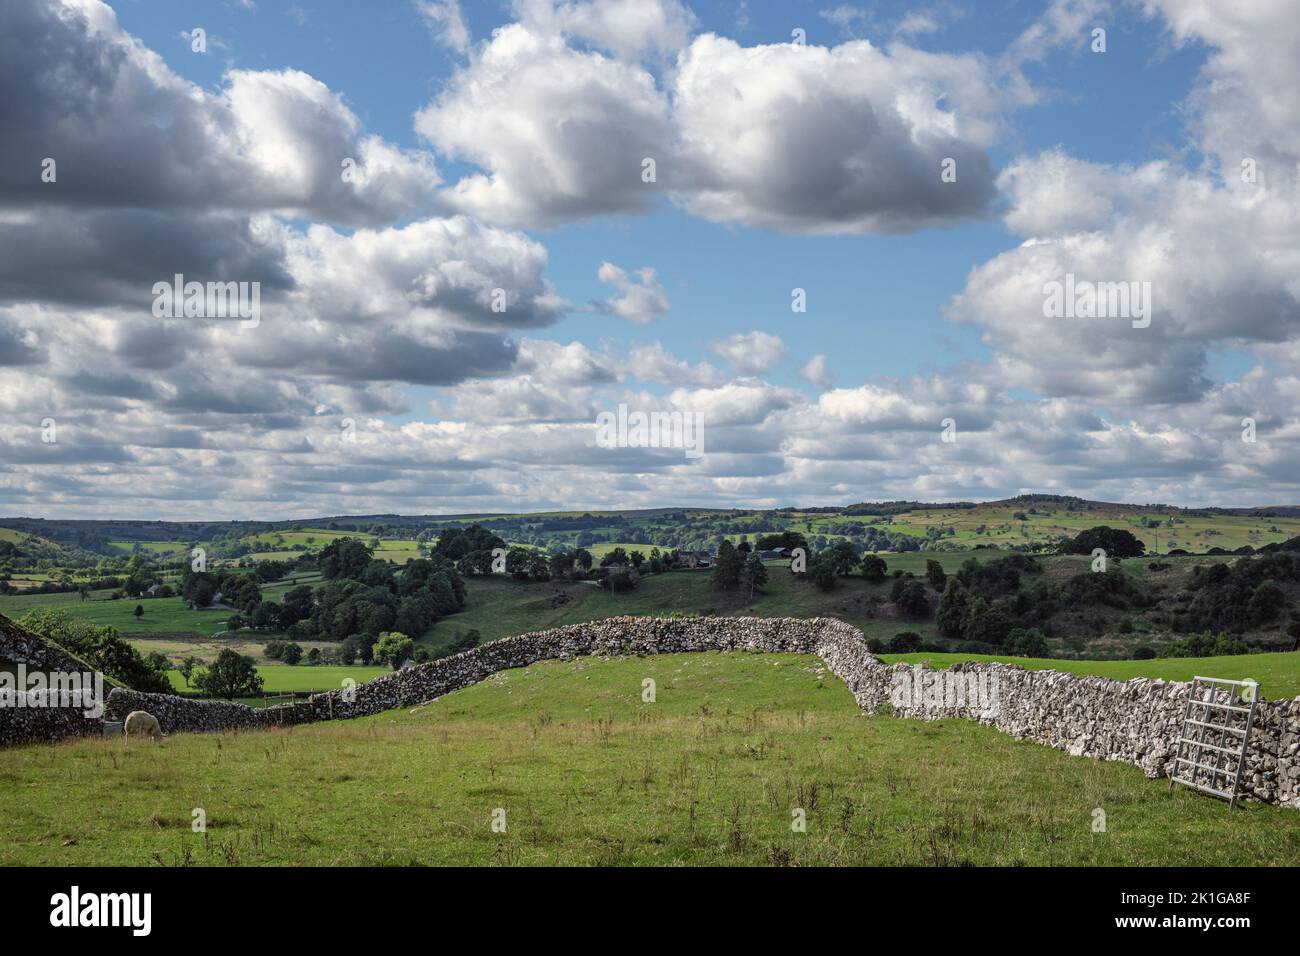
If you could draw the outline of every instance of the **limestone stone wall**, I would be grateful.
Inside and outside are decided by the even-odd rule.
[[[87,718],[80,707],[18,707],[11,702],[0,706],[0,747],[49,742],[72,737],[100,733],[100,720]],[[87,664],[68,652],[18,626],[4,616],[0,616],[0,663],[8,665],[23,665],[28,671],[85,673],[92,669]]]
[[[263,709],[115,689],[108,698],[107,717],[118,720],[136,708],[156,715],[165,732],[237,730],[361,716],[421,703],[483,680],[495,672],[548,659],[703,651],[793,652],[817,655],[843,680],[866,713],[888,710],[898,716],[926,720],[957,717],[976,720],[1022,739],[1032,740],[1073,754],[1134,764],[1153,777],[1168,775],[1190,688],[1190,684],[1141,679],[1124,682],[995,664],[965,663],[943,673],[903,664],[886,665],[870,654],[858,629],[835,619],[694,618],[676,619],[621,617],[505,638],[437,661],[389,674],[353,688],[331,691],[288,706]],[[1263,701],[1258,709],[1242,793],[1247,796],[1300,809],[1300,700]]]
[[[42,744],[69,738],[100,734],[101,720],[97,718],[87,718],[78,707],[24,707],[0,706],[0,748],[30,744]]]

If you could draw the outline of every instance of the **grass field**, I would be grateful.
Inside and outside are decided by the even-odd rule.
[[[225,628],[225,622],[233,613],[228,610],[191,610],[180,597],[166,598],[107,600],[108,591],[91,592],[90,600],[82,601],[77,593],[19,596],[0,596],[0,614],[16,619],[36,607],[55,606],[73,616],[86,619],[96,624],[113,626],[125,635],[191,631],[204,636]],[[136,605],[142,606],[145,612],[139,619],[133,615]]]
[[[1256,654],[1218,657],[1104,661],[1043,659],[949,653],[921,652],[909,654],[884,654],[879,657],[888,662],[924,663],[942,669],[960,661],[987,661],[1014,664],[1033,670],[1047,669],[1086,675],[1096,675],[1118,680],[1127,680],[1137,677],[1158,678],[1170,681],[1188,681],[1197,676],[1216,677],[1236,680],[1253,679],[1259,683],[1261,699],[1284,699],[1300,696],[1300,652]]]
[[[292,560],[302,554],[302,550],[293,550],[294,546],[311,551],[318,551],[337,538],[351,537],[369,543],[374,536],[360,532],[305,528],[301,531],[262,532],[245,536],[242,541],[255,549],[249,556],[256,560]],[[376,559],[402,564],[418,556],[418,543],[409,539],[379,539],[379,546],[373,553]]]
[[[1294,865],[1300,862],[1300,813],[1256,804],[1232,812],[1221,802],[1146,779],[1138,768],[1074,757],[965,721],[920,722],[860,715],[847,689],[814,658],[792,655],[690,654],[546,663],[506,673],[423,706],[346,722],[242,734],[172,736],[159,745],[99,739],[0,751],[0,864],[156,865],[599,864],[1131,865]],[[207,834],[190,831],[195,808],[206,813]],[[658,684],[655,703],[641,702],[642,680]],[[806,833],[791,831],[795,809],[807,812]],[[1106,812],[1106,832],[1092,832],[1095,809]],[[505,832],[492,831],[493,811],[504,811]]]
[[[391,672],[390,668],[382,666],[325,666],[296,666],[260,664],[257,671],[264,681],[263,690],[268,693],[291,692],[318,692],[339,689],[348,677],[359,684]],[[173,687],[178,690],[186,690],[186,685],[179,671],[173,670],[167,673]]]
[[[1175,547],[1199,553],[1215,546],[1230,550],[1246,545],[1258,547],[1300,535],[1300,518],[1221,515],[1205,516],[1175,511],[1138,512],[1121,508],[1101,508],[1091,511],[1051,510],[1051,506],[1037,505],[1042,514],[1028,514],[1029,504],[1010,506],[982,506],[971,509],[929,509],[893,516],[891,523],[882,521],[879,527],[923,537],[931,527],[954,528],[955,534],[945,539],[971,546],[982,543],[992,546],[1022,544],[1076,534],[1102,524],[1129,530],[1150,550],[1165,552]],[[838,516],[813,518],[813,526],[821,533],[834,533],[834,525],[847,521],[870,521],[868,517]],[[1145,526],[1143,519],[1166,519],[1173,517],[1176,523],[1153,529]],[[1022,520],[1014,517],[1018,513],[1026,515]]]

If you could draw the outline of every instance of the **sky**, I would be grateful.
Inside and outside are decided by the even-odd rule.
[[[898,3],[575,0],[337,2],[10,0],[0,14],[0,515],[275,519],[339,513],[445,513],[679,506],[762,508],[891,499],[988,500],[1032,491],[1194,506],[1298,504],[1300,324],[1300,21],[1288,0],[1083,0]],[[255,319],[161,309],[159,284],[244,283],[259,294]],[[620,410],[698,426],[698,440],[604,427]],[[1097,311],[1051,311],[1049,288],[1131,291]]]

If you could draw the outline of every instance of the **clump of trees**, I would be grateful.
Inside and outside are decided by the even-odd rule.
[[[404,662],[413,658],[415,654],[415,645],[413,640],[405,634],[395,631],[380,634],[374,648],[373,658],[376,662],[388,664],[396,671]]]
[[[1300,582],[1300,555],[1281,550],[1253,558],[1241,558],[1230,566],[1224,563],[1196,567],[1188,589],[1192,596],[1185,613],[1176,621],[1180,630],[1188,632],[1199,630],[1241,632],[1270,625],[1279,620],[1287,606],[1287,598],[1280,584]]]
[[[1192,634],[1169,646],[1164,653],[1168,657],[1200,657],[1238,655],[1251,652],[1249,647],[1243,640],[1224,634],[1204,633]]]
[[[172,689],[167,676],[166,658],[147,660],[111,626],[93,624],[53,607],[39,607],[30,611],[17,621],[20,626],[56,644],[81,659],[113,681],[138,691],[170,694]]]
[[[1067,554],[1090,554],[1097,548],[1103,549],[1109,557],[1121,558],[1142,556],[1145,552],[1145,547],[1139,539],[1126,529],[1118,529],[1107,526],[1098,526],[1082,532],[1076,536],[1061,543],[1058,553]]]
[[[196,674],[193,679],[194,686],[205,695],[211,697],[228,699],[260,695],[264,682],[257,672],[256,664],[252,657],[241,655],[230,649],[222,649],[214,662]]]
[[[320,552],[321,583],[314,589],[304,584],[289,590],[279,602],[262,602],[243,612],[246,622],[256,629],[285,631],[291,643],[321,640],[339,642],[339,658],[345,663],[373,661],[374,646],[385,631],[421,636],[443,617],[462,611],[466,598],[465,582],[452,559],[435,553],[429,558],[415,558],[399,569],[389,562],[374,559],[370,548],[360,539],[346,537],[334,539]]]
[[[303,648],[295,642],[279,641],[269,641],[265,646],[264,653],[267,658],[291,666],[297,665],[303,658]]]

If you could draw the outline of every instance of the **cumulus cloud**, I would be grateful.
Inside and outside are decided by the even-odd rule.
[[[470,35],[458,0],[416,0],[416,7],[432,33],[443,45],[454,51],[462,53],[466,52],[470,43]]]
[[[1296,187],[1300,106],[1286,81],[1300,49],[1286,3],[1143,3],[1176,42],[1207,45],[1205,74],[1187,105],[1199,167],[1162,160],[1122,166],[1089,161],[1062,147],[1013,157],[996,177],[988,158],[1008,96],[1001,71],[1043,61],[1036,51],[1074,45],[1100,6],[1057,2],[1004,62],[854,41],[831,47],[749,46],[704,33],[680,4],[517,2],[514,23],[475,45],[451,23],[456,3],[438,3],[437,27],[466,59],[416,122],[430,146],[475,168],[444,186],[431,157],[370,136],[342,97],[299,70],[229,71],[214,90],[193,87],[120,27],[100,2],[59,4],[9,3],[0,12],[0,144],[0,506],[11,513],[233,516],[434,510],[820,503],[878,498],[998,497],[1028,490],[1204,504],[1291,502],[1300,461],[1300,192]],[[565,312],[602,310],[640,324],[668,313],[660,277],[636,260],[600,265],[609,298],[573,306],[548,282],[546,245],[515,228],[647,209],[659,194],[707,220],[800,233],[892,232],[984,215],[993,196],[1019,243],[973,268],[946,313],[980,334],[990,358],[919,376],[835,385],[828,355],[814,355],[797,370],[818,394],[762,381],[788,354],[781,338],[757,330],[712,344],[718,365],[652,343],[557,341]],[[179,270],[191,279],[257,279],[264,289],[261,325],[152,317],[151,285]],[[704,458],[689,462],[675,449],[598,448],[593,417],[618,405],[704,414]],[[1081,279],[1152,282],[1153,322],[1045,318],[1043,285],[1070,273]],[[1248,372],[1223,382],[1208,356],[1225,346],[1256,360]],[[957,158],[957,183],[939,181],[938,159]],[[58,157],[58,183],[39,182],[43,157]],[[39,441],[43,418],[58,420],[59,444]],[[1257,421],[1257,442],[1240,441],[1245,417]],[[1257,181],[1240,177],[1242,158],[1257,160]],[[642,181],[643,158],[656,158],[657,181]],[[356,443],[339,440],[342,420],[356,423]],[[956,422],[957,442],[941,440],[944,420]],[[918,18],[896,36],[928,31]]]
[[[465,212],[516,225],[545,225],[602,214],[643,212],[661,190],[702,218],[796,232],[893,232],[982,215],[994,195],[994,173],[987,153],[1003,102],[994,77],[980,56],[924,53],[899,43],[885,50],[859,40],[831,48],[785,44],[746,47],[712,34],[699,35],[681,49],[663,84],[637,62],[574,47],[567,38],[574,10],[627,12],[634,4],[566,5],[526,4],[522,21],[501,28],[417,117],[417,130],[438,152],[480,167],[442,192],[443,200]],[[941,176],[945,161],[955,164],[955,182]],[[645,174],[645,160],[654,160],[654,179]]]
[[[813,386],[820,389],[826,389],[833,385],[835,380],[829,366],[829,361],[825,355],[815,355],[800,367],[800,375]]]
[[[598,279],[614,288],[617,294],[610,299],[592,304],[596,310],[610,313],[637,324],[646,324],[665,314],[669,308],[669,301],[663,287],[658,281],[654,269],[645,267],[635,270],[635,279],[621,268],[609,262],[603,262],[597,271]]]
[[[948,310],[953,320],[977,325],[1010,381],[1049,395],[1106,396],[1121,402],[1176,402],[1193,400],[1211,384],[1206,374],[1207,350],[1219,342],[1239,345],[1281,343],[1295,337],[1300,315],[1300,193],[1295,180],[1248,184],[1183,172],[1163,162],[1130,169],[1086,163],[1056,152],[1020,159],[1003,174],[1009,200],[1008,225],[1034,233],[1024,243],[975,268]],[[1061,318],[1043,314],[1048,283],[1064,283],[1069,275],[1086,282],[1150,283],[1150,327],[1136,328],[1125,317]],[[1267,236],[1267,254],[1259,254],[1260,236]]]
[[[708,362],[692,363],[668,353],[658,341],[650,345],[638,345],[631,349],[626,368],[626,376],[663,385],[695,387],[719,386],[727,380],[723,372]]]
[[[779,336],[757,330],[744,334],[737,333],[711,345],[714,351],[728,360],[737,371],[743,375],[761,375],[767,372],[779,361],[783,358],[787,350],[785,345]]]
[[[983,149],[991,139],[996,101],[983,65],[977,57],[929,54],[898,45],[885,52],[862,40],[830,48],[784,44],[745,48],[727,38],[700,36],[679,59],[674,106],[685,153],[698,168],[698,180],[682,199],[688,208],[706,218],[795,231],[828,232],[891,232],[978,215],[994,196],[992,165]],[[945,160],[955,161],[956,182],[945,182],[940,174]]]
[[[1146,13],[1160,16],[1178,43],[1203,43],[1212,50],[1203,70],[1204,82],[1194,95],[1192,105],[1199,111],[1198,126],[1203,146],[1221,162],[1225,176],[1238,174],[1241,158],[1254,157],[1273,175],[1294,179],[1300,172],[1295,165],[1300,158],[1300,86],[1295,81],[1296,63],[1300,61],[1300,30],[1294,5],[1286,0],[1261,0],[1247,4],[1210,0],[1141,0]]]
[[[527,0],[515,0],[514,9],[521,22],[531,29],[546,33],[560,33],[588,42],[621,58],[634,59],[649,53],[672,54],[684,46],[696,23],[695,15],[678,0]]]
[[[415,117],[416,130],[443,154],[478,165],[487,172],[466,175],[442,194],[446,202],[467,213],[510,224],[543,225],[605,213],[645,211],[657,187],[642,180],[643,159],[666,160],[672,139],[667,103],[650,73],[639,66],[570,47],[561,35],[536,33],[517,23],[501,28],[490,42],[472,55],[470,64],[452,78],[447,88]]]
[[[0,14],[0,85],[7,92],[0,104],[0,207],[27,208],[36,205],[206,210],[275,211],[355,224],[380,222],[434,207],[438,175],[429,154],[402,150],[360,131],[360,123],[338,94],[302,71],[231,71],[216,94],[180,79],[158,55],[122,31],[112,10],[98,0],[64,0],[54,3],[18,0]],[[43,182],[39,176],[44,158],[55,160],[56,182]],[[352,160],[354,175],[344,176],[343,161]]]

